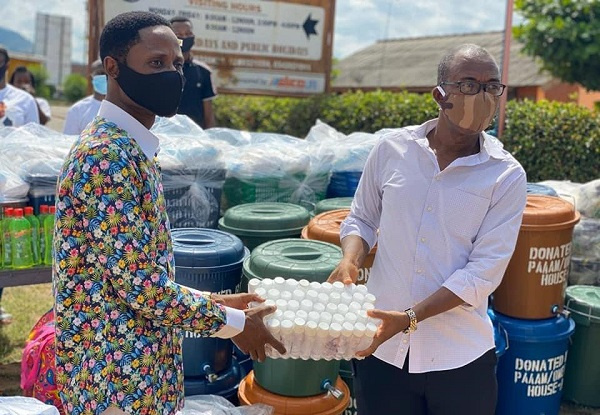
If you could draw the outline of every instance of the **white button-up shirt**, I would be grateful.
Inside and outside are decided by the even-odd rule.
[[[418,329],[410,335],[400,333],[381,345],[375,353],[377,358],[401,368],[410,347],[409,370],[413,373],[446,370],[461,367],[475,360],[494,347],[493,327],[487,313],[488,297],[500,283],[515,246],[526,201],[526,177],[523,168],[502,146],[498,140],[484,133],[480,137],[480,153],[460,158],[441,171],[426,136],[437,124],[436,119],[422,125],[394,130],[384,135],[371,152],[355,195],[350,214],[342,224],[341,236],[358,235],[372,247],[378,242],[378,249],[368,282],[368,288],[376,297],[376,308],[401,311],[416,305],[444,286],[464,300],[465,304],[418,323]]]

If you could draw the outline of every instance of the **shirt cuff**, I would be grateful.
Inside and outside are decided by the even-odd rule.
[[[237,335],[243,331],[245,326],[245,321],[246,317],[244,311],[229,307],[225,306],[221,306],[224,308],[226,317],[226,324],[217,332],[211,337],[216,337],[224,339],[228,339],[233,337]]]

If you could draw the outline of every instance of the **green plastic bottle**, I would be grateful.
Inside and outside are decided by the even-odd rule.
[[[38,219],[40,224],[39,233],[40,249],[41,263],[45,262],[44,261],[46,249],[45,248],[45,240],[44,223],[45,219],[49,214],[49,206],[44,204],[40,206],[39,210]]]
[[[44,254],[44,264],[51,266],[53,261],[53,238],[55,218],[56,210],[55,206],[49,206],[49,213],[44,220],[44,228],[45,246],[46,248]]]
[[[4,268],[12,268],[12,259],[10,237],[10,233],[9,226],[13,218],[14,208],[4,208],[4,217],[2,223],[2,230],[1,234],[3,250],[2,261]]]
[[[32,249],[33,261],[34,265],[39,265],[42,261],[40,246],[40,223],[38,219],[34,214],[34,210],[33,207],[26,207],[24,211],[25,217],[29,222],[31,226],[31,236],[32,244],[31,242]]]
[[[30,222],[24,217],[22,208],[18,208],[14,210],[14,216],[9,225],[12,262],[12,267],[15,269],[21,269],[33,267],[32,240],[32,230]]]

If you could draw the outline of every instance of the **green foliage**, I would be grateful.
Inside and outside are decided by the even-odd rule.
[[[506,149],[518,159],[527,172],[529,182],[535,182],[545,180],[570,180],[574,182],[585,182],[600,178],[600,116],[582,107],[572,104],[543,101],[536,103],[529,101],[510,101],[507,106],[507,119],[505,131],[502,139]]]
[[[34,67],[28,67],[28,69],[33,75],[35,79],[35,83],[34,87],[36,91],[36,96],[47,99],[51,99],[54,91],[51,86],[47,85],[48,73],[44,67],[40,66],[36,66]]]
[[[430,95],[376,91],[367,93],[355,92],[338,95],[320,95],[305,99],[291,98],[220,96],[214,102],[217,125],[241,130],[274,132],[301,137],[305,136],[318,119],[347,134],[358,131],[371,132],[392,126],[397,127],[421,123],[437,115],[437,107]]]
[[[77,73],[73,73],[68,75],[64,83],[63,88],[64,94],[68,101],[73,102],[77,101],[86,96],[87,92],[88,84],[87,79],[83,76]]]
[[[600,0],[516,0],[515,5],[525,19],[524,23],[515,29],[515,36],[525,44],[524,50],[527,54],[541,58],[544,69],[548,70],[551,74],[567,82],[574,83],[579,83],[591,90],[600,90],[600,44],[598,40],[600,33]]]

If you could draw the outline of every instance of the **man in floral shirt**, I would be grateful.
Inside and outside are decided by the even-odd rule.
[[[267,343],[284,353],[284,347],[272,337],[263,324],[262,318],[275,310],[271,307],[246,308],[249,301],[262,301],[254,295],[215,296],[208,293],[194,293],[174,282],[174,265],[170,233],[159,169],[155,157],[159,144],[156,136],[149,132],[156,115],[170,116],[176,113],[184,82],[182,72],[183,58],[178,40],[165,19],[151,13],[133,12],[120,15],[108,22],[100,38],[101,55],[108,78],[108,92],[96,118],[81,135],[66,160],[59,179],[54,247],[54,282],[56,325],[57,383],[65,411],[70,415],[112,413],[173,415],[183,408],[183,376],[180,329],[207,335],[231,339],[243,350],[260,360],[264,359],[264,348]]]

